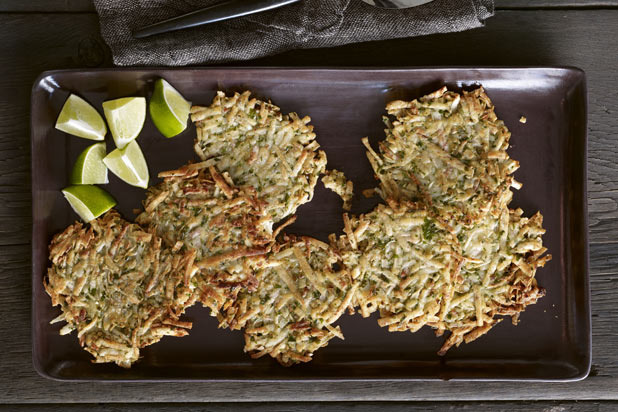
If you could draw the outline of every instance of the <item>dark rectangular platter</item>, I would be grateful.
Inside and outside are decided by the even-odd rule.
[[[589,373],[591,349],[588,267],[586,173],[586,127],[587,103],[585,73],[574,68],[442,68],[372,69],[199,68],[195,69],[125,69],[44,72],[33,86],[31,115],[33,222],[32,245],[33,282],[32,309],[33,364],[39,373],[50,378],[68,380],[402,380],[429,379],[544,380],[568,381],[582,379]],[[286,368],[267,357],[252,361],[243,351],[242,332],[217,329],[217,321],[199,304],[187,312],[195,326],[187,338],[168,337],[142,351],[143,358],[130,369],[91,363],[91,356],[79,347],[75,334],[59,336],[60,324],[48,324],[58,313],[41,285],[48,266],[47,248],[52,236],[77,220],[59,190],[68,185],[68,174],[78,154],[92,142],[67,135],[54,129],[55,120],[69,92],[82,96],[100,111],[103,100],[135,95],[150,96],[155,78],[164,77],[194,104],[208,105],[218,88],[230,92],[248,89],[282,107],[282,111],[310,115],[320,144],[328,155],[328,167],[342,170],[355,184],[354,213],[368,212],[378,200],[363,198],[361,191],[376,185],[360,139],[369,135],[373,145],[384,137],[382,120],[385,104],[394,99],[415,99],[446,84],[451,90],[468,90],[482,85],[495,104],[497,113],[512,132],[510,155],[522,164],[514,177],[525,185],[515,195],[511,207],[522,207],[528,217],[540,209],[547,232],[543,239],[554,259],[537,273],[539,284],[547,289],[547,296],[523,312],[519,327],[506,320],[477,341],[451,349],[445,357],[435,355],[444,338],[436,337],[428,326],[417,333],[391,333],[377,325],[375,318],[345,315],[339,321],[346,340],[336,339],[315,354],[313,362]],[[178,167],[195,157],[192,148],[195,131],[192,125],[180,135],[171,139],[162,138],[148,118],[138,141],[146,156],[153,185],[159,172]],[[288,231],[325,240],[329,233],[342,233],[341,200],[318,183],[313,201],[299,208],[297,221]],[[119,201],[118,210],[132,221],[146,191],[126,185],[110,173],[110,183],[105,188]],[[108,152],[113,149],[112,139],[107,135]],[[527,117],[527,124],[519,123],[520,116]]]

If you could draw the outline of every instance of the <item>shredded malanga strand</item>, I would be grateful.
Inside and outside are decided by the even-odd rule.
[[[344,173],[334,169],[332,170],[327,170],[321,180],[326,188],[331,190],[339,196],[343,201],[343,209],[347,211],[351,210],[353,195],[353,182],[346,179]]]

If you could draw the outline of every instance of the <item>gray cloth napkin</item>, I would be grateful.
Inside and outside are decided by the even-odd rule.
[[[100,18],[102,35],[112,50],[115,65],[162,65],[179,66],[183,65],[217,63],[257,58],[299,48],[311,48],[330,47],[357,42],[418,36],[430,34],[461,31],[482,26],[485,19],[493,15],[493,0],[436,0],[421,6],[397,10],[376,8],[358,0],[306,0],[277,9],[240,18],[141,39],[134,39],[130,33],[137,28],[202,8],[219,2],[221,0],[93,0]]]

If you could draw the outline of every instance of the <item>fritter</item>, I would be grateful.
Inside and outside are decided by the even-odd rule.
[[[389,206],[380,204],[371,212],[357,217],[344,215],[345,234],[337,240],[345,264],[360,283],[354,302],[363,317],[367,317],[376,310],[380,311],[379,326],[388,326],[389,331],[416,331],[429,322],[436,322],[441,319],[449,304],[444,298],[453,288],[453,283],[458,274],[462,260],[458,241],[440,219],[421,206],[409,203],[391,201]]]
[[[293,214],[299,206],[311,200],[318,177],[325,170],[326,156],[319,146],[308,116],[301,118],[295,113],[282,114],[280,108],[270,103],[251,98],[248,91],[228,97],[220,90],[209,107],[191,107],[191,119],[195,123],[197,131],[195,150],[199,157],[204,160],[215,159],[218,171],[227,172],[237,186],[251,186],[256,192],[258,198],[265,202],[265,211],[275,223]]]
[[[50,259],[52,264],[44,281],[46,291],[51,297],[52,305],[60,305],[62,314],[51,322],[66,321],[66,325],[61,329],[60,334],[65,335],[76,329],[80,345],[95,357],[94,363],[114,362],[120,366],[129,368],[139,358],[139,349],[157,342],[164,336],[185,336],[192,323],[180,320],[181,314],[198,299],[191,281],[198,269],[194,264],[195,252],[174,253],[163,246],[160,238],[144,231],[137,225],[124,221],[116,211],[112,210],[90,223],[90,228],[84,228],[81,223],[76,223],[54,237],[50,245]]]
[[[338,195],[343,201],[343,209],[347,211],[351,210],[353,195],[353,182],[346,179],[344,173],[335,169],[331,170],[326,170],[324,175],[321,180],[325,187]]]
[[[254,272],[270,248],[273,237],[263,215],[262,206],[251,188],[236,188],[226,174],[221,174],[208,162],[185,165],[179,169],[160,173],[159,177],[164,177],[163,182],[149,189],[144,205],[144,212],[137,217],[136,221],[165,240],[175,250],[187,250],[195,252],[196,264],[200,269],[194,280],[201,292],[200,302],[211,309],[214,315],[243,288],[253,289],[257,286]]]
[[[395,118],[392,122],[386,118],[386,139],[380,143],[380,154],[376,153],[368,144],[367,139],[362,140],[368,149],[367,155],[380,183],[378,192],[383,199],[422,201],[441,210],[442,214],[449,213],[456,219],[471,223],[479,221],[490,212],[498,210],[510,202],[512,196],[511,187],[519,188],[519,184],[511,175],[519,166],[517,161],[510,159],[506,151],[509,146],[510,133],[502,121],[497,118],[492,103],[482,88],[460,94],[449,91],[444,87],[433,93],[412,102],[394,101],[387,105],[387,112]]]
[[[229,327],[233,329],[244,329],[245,339],[245,351],[250,353],[252,358],[258,358],[267,354],[287,366],[297,363],[310,361],[314,352],[327,344],[335,336],[343,339],[340,327],[333,325],[351,304],[358,284],[341,263],[341,259],[333,248],[318,240],[306,237],[285,236],[284,240],[276,244],[268,257],[266,264],[257,274],[258,286],[254,291],[247,290],[240,292],[237,299],[220,319],[221,327]]]
[[[440,336],[446,329],[452,332],[438,353],[443,356],[449,348],[462,342],[468,343],[488,332],[491,328],[503,319],[497,316],[511,315],[513,324],[517,324],[519,315],[526,307],[545,295],[545,290],[539,287],[535,278],[536,269],[543,266],[551,259],[551,255],[544,255],[547,249],[543,245],[541,237],[546,231],[542,227],[543,216],[538,212],[530,219],[521,216],[524,212],[520,209],[512,210],[503,207],[498,218],[490,217],[474,225],[461,225],[456,230],[461,243],[464,262],[460,274],[449,297],[446,313],[439,321],[431,324]]]
[[[461,254],[460,268],[442,295],[439,315],[426,322],[441,336],[446,329],[452,332],[438,353],[443,356],[451,346],[474,340],[488,331],[501,320],[500,315],[511,315],[513,323],[517,323],[519,313],[544,295],[544,290],[538,286],[535,277],[536,269],[551,259],[542,243],[541,236],[544,232],[540,212],[530,219],[521,217],[522,210],[509,211],[508,204],[512,197],[511,187],[520,188],[521,184],[515,181],[511,175],[518,167],[518,163],[510,158],[506,152],[510,135],[503,122],[497,119],[491,102],[482,88],[460,95],[443,89],[412,102],[395,101],[387,105],[387,111],[397,119],[392,124],[387,120],[387,139],[380,144],[380,156],[373,150],[364,138],[369,160],[380,182],[378,193],[389,203],[394,199],[416,201],[439,216],[448,231],[457,236],[458,248]]]

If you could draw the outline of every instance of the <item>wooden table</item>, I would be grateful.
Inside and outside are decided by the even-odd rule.
[[[183,401],[182,410],[203,410],[198,402],[248,402],[240,405],[210,404],[208,410],[254,410],[264,407],[268,410],[338,410],[344,408],[357,411],[388,410],[434,410],[462,406],[481,411],[508,410],[616,410],[618,404],[618,134],[618,0],[496,0],[498,10],[485,28],[461,33],[352,45],[335,49],[295,51],[243,64],[262,65],[310,66],[557,65],[576,65],[587,72],[589,93],[589,122],[588,173],[593,342],[592,370],[589,379],[575,383],[467,383],[463,382],[367,383],[346,382],[301,384],[229,383],[148,383],[62,383],[41,378],[33,369],[31,356],[30,319],[31,275],[30,244],[31,215],[29,107],[31,84],[40,72],[51,69],[112,66],[110,53],[100,36],[97,16],[89,0],[3,0],[0,4],[0,311],[0,403],[6,403],[9,410],[82,410],[87,403],[89,410],[150,410],[155,402],[164,411],[177,411]],[[375,401],[362,404],[350,403],[304,404],[316,401]],[[398,401],[382,404],[374,403],[381,400]],[[439,404],[425,403],[434,400],[445,401]],[[294,401],[286,404],[274,403],[278,401]],[[258,405],[254,401],[272,402]]]

